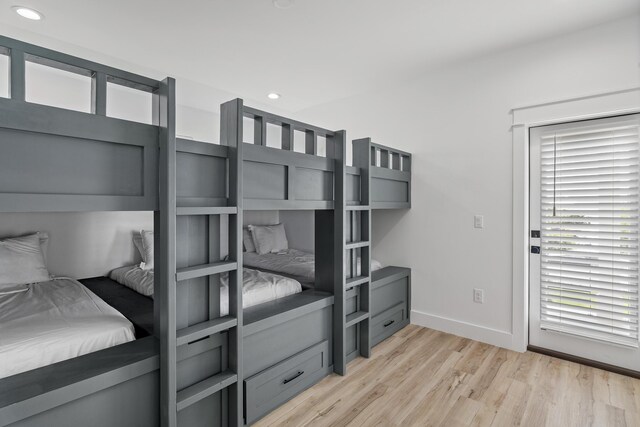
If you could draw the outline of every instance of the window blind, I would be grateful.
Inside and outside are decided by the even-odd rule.
[[[541,328],[558,331],[638,348],[639,202],[639,116],[635,115],[594,124],[589,122],[541,134],[541,253],[540,290]]]

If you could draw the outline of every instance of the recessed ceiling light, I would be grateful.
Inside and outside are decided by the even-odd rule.
[[[281,9],[285,9],[289,8],[293,6],[295,2],[295,0],[273,0],[273,3],[275,7]]]
[[[273,92],[267,95],[269,99],[275,100],[280,98],[280,94]]]
[[[43,14],[34,9],[22,6],[13,6],[12,8],[17,14],[26,19],[38,21],[43,19]]]

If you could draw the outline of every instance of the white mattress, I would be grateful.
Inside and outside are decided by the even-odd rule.
[[[243,308],[249,307],[301,292],[303,288],[298,281],[279,275],[247,268],[244,268],[243,281]],[[137,266],[129,266],[116,269],[109,275],[112,279],[144,295],[153,297],[153,270],[143,270]],[[229,314],[228,299],[228,272],[220,275],[221,284],[220,293],[220,310],[222,316]]]
[[[0,378],[6,377],[134,340],[134,327],[125,317],[77,281],[64,278],[25,286],[24,291],[0,294]]]
[[[311,281],[315,280],[315,255],[294,249],[290,249],[277,253],[270,253],[261,255],[255,252],[243,252],[243,263],[245,266],[278,272],[295,276],[303,277]],[[382,268],[381,263],[373,259],[371,265],[372,272]],[[359,275],[360,273],[360,258],[358,258],[358,264],[357,269]]]

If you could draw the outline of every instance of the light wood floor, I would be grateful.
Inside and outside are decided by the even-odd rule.
[[[346,378],[333,374],[259,421],[258,426],[511,426],[640,426],[640,380],[530,352],[522,354],[436,331],[411,325],[374,348],[371,359],[359,358],[350,363]]]

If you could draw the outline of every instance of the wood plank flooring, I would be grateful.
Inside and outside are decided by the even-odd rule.
[[[373,349],[371,359],[359,358],[350,363],[347,377],[331,375],[262,419],[256,426],[501,426],[640,426],[640,380],[531,352],[519,353],[414,325],[410,325]]]

